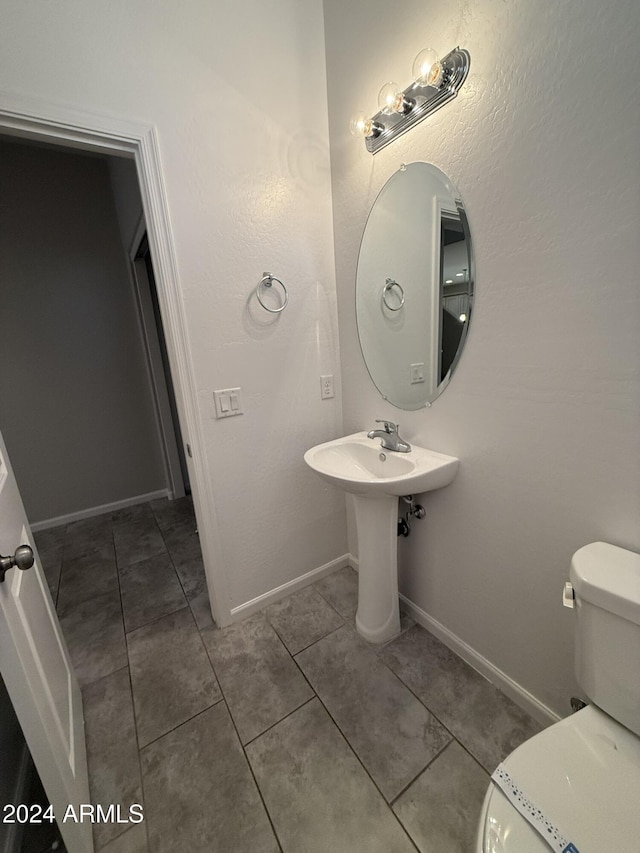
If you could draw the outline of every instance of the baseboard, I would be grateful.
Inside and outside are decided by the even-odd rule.
[[[345,554],[311,571],[238,606],[231,609],[231,621],[235,622],[250,615],[268,605],[276,602],[301,589],[314,583],[322,578],[351,564],[350,555]]]
[[[112,512],[134,505],[151,501],[160,498],[168,497],[169,492],[166,488],[157,491],[132,497],[122,500],[89,508],[72,513],[40,521],[34,523],[30,523],[30,528],[34,532],[58,526],[87,518]]]
[[[488,680],[516,704],[544,726],[557,722],[561,717],[541,702],[521,685],[507,675],[451,631],[402,594],[400,592],[399,597],[405,609],[415,621],[431,633]]]

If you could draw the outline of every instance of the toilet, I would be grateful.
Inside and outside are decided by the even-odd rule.
[[[534,736],[511,753],[495,772],[483,803],[476,843],[476,853],[565,853],[638,853],[640,849],[640,555],[597,541],[578,550],[571,561],[570,582],[565,588],[565,604],[575,607],[575,669],[577,680],[591,704]]]

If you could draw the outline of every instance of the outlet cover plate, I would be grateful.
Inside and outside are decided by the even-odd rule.
[[[321,399],[330,399],[334,398],[334,377],[331,373],[331,375],[321,375],[320,379],[321,381]]]

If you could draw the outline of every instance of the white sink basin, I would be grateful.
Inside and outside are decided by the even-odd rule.
[[[421,493],[443,487],[451,483],[457,472],[459,459],[413,445],[411,452],[403,453],[382,449],[379,439],[369,439],[366,432],[360,432],[313,447],[304,454],[304,461],[319,475],[350,493],[355,494],[400,496]]]
[[[364,431],[313,447],[304,454],[305,462],[322,477],[352,495],[356,523],[358,544],[359,586],[356,628],[365,639],[373,643],[384,643],[400,633],[397,569],[397,541],[398,497],[417,494],[447,486],[455,478],[459,459],[415,446],[407,453],[383,450],[379,439],[369,439]]]

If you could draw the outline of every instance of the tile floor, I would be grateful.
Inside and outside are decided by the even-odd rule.
[[[358,575],[346,568],[222,631],[212,623],[191,503],[187,498],[172,502],[156,501],[35,535],[83,693],[92,799],[97,803],[144,804],[145,821],[139,825],[108,824],[95,827],[96,850],[105,853],[276,853],[403,853],[409,851],[460,853],[472,850],[477,818],[491,770],[519,743],[539,730],[540,726],[431,635],[405,617],[402,636],[381,648],[368,645],[354,631]]]

